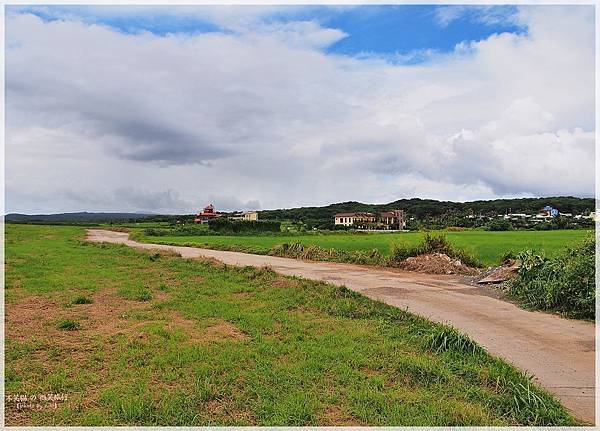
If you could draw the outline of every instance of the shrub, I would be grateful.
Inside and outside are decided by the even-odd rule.
[[[393,243],[392,246],[388,263],[391,266],[410,257],[424,254],[437,253],[445,254],[460,261],[468,266],[475,267],[482,267],[481,263],[474,256],[463,250],[457,249],[451,245],[443,234],[437,235],[425,233],[423,240],[419,244],[415,246]]]
[[[491,220],[484,226],[485,230],[492,231],[508,231],[513,229],[512,225],[510,221],[501,218],[497,218]]]
[[[539,254],[535,254],[531,251],[522,252],[517,256],[521,264],[516,277],[511,284],[511,295],[520,301],[526,306],[534,309],[549,310],[554,310],[571,317],[587,319],[595,319],[595,239],[594,235],[589,235],[580,244],[569,248],[559,255],[551,259]]]

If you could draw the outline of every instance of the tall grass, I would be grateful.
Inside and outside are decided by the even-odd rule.
[[[305,245],[299,242],[295,242],[290,244],[285,243],[273,246],[268,254],[270,255],[311,260],[322,261],[329,261],[347,263],[374,265],[384,265],[388,259],[381,255],[377,248],[367,252],[358,250],[350,251],[339,250],[332,248],[326,248],[315,245]]]
[[[470,355],[483,354],[484,352],[483,348],[482,348],[466,335],[459,332],[456,329],[439,325],[434,328],[426,337],[426,343],[432,351],[438,352],[451,351]]]

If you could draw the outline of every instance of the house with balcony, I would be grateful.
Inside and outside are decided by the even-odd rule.
[[[368,212],[352,212],[338,213],[334,215],[334,224],[337,226],[353,227],[357,229],[366,229],[401,230],[405,228],[406,222],[403,210],[399,210],[395,210],[385,211],[377,214]]]
[[[354,227],[360,229],[365,229],[371,224],[376,223],[376,218],[375,214],[368,212],[348,212],[346,213],[341,213],[335,214],[334,219],[334,225],[340,225],[350,227]]]

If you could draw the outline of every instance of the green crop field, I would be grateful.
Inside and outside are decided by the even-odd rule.
[[[376,249],[383,255],[387,255],[393,243],[417,244],[424,237],[422,232],[407,232],[405,233],[374,233],[354,234],[348,233],[258,236],[145,236],[138,238],[145,242],[150,242],[181,245],[191,245],[213,247],[234,245],[244,247],[247,251],[257,253],[265,253],[276,244],[299,242],[308,245],[315,244],[325,248],[333,248],[346,251],[355,250],[366,251]],[[502,256],[509,251],[514,253],[528,249],[543,252],[550,257],[566,246],[583,239],[587,231],[583,230],[527,231],[515,231],[495,232],[475,230],[467,230],[458,232],[444,232],[452,245],[470,252],[487,265],[494,265],[499,263]]]
[[[5,412],[7,425],[520,425],[569,425],[575,422],[555,400],[510,365],[491,357],[459,333],[348,290],[322,283],[280,276],[267,269],[229,267],[209,261],[183,259],[176,255],[145,252],[118,245],[94,244],[83,241],[85,230],[79,227],[28,225],[6,225],[5,354]],[[36,408],[18,407],[15,398],[52,394],[60,398],[56,407],[38,397]]]

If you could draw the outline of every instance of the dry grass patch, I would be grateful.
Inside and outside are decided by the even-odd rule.
[[[365,424],[341,407],[337,405],[331,405],[326,407],[320,415],[319,420],[319,424],[322,426],[364,426]]]
[[[215,319],[215,323],[207,328],[203,331],[204,339],[211,341],[230,340],[242,341],[247,340],[250,338],[249,336],[234,325],[222,319]]]

